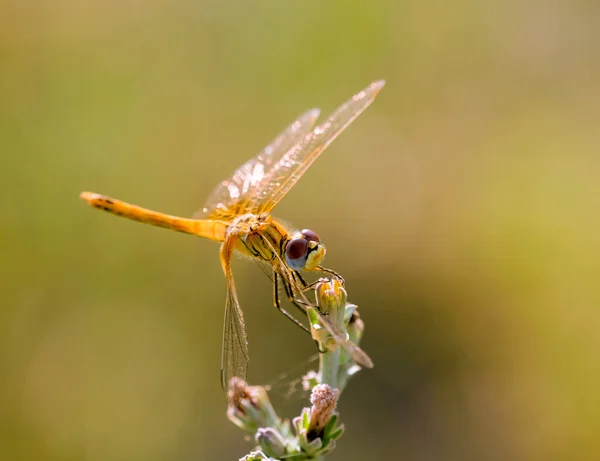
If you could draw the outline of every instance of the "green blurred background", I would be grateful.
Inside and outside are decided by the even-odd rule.
[[[377,101],[336,141],[277,208],[275,215],[318,232],[328,247],[327,265],[345,276],[350,299],[359,305],[367,328],[363,344],[377,367],[358,376],[344,393],[339,409],[348,429],[332,459],[472,460],[594,460],[600,448],[600,190],[598,176],[600,169],[600,6],[599,2],[383,1],[133,1],[10,1],[0,4],[0,231],[2,306],[0,313],[0,456],[2,460],[155,460],[238,459],[252,446],[227,419],[219,382],[220,348],[224,287],[216,244],[111,217],[89,209],[77,197],[82,189],[99,192],[184,217],[200,207],[210,190],[305,109],[316,106],[328,112],[371,81],[382,77],[388,82]],[[250,333],[250,381],[262,384],[315,353],[312,341],[272,308],[270,281],[253,264],[239,261],[234,268]]]

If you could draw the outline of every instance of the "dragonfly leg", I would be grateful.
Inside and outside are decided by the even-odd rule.
[[[318,279],[320,280],[317,280],[305,285],[303,289],[304,292],[314,289],[317,284],[321,283],[322,280]]]
[[[345,281],[343,277],[341,275],[334,271],[330,269],[326,268],[322,266],[317,266],[317,270],[330,274],[338,278],[342,284],[343,285],[345,285]]]
[[[306,292],[314,289],[317,284],[321,283],[321,279],[308,283],[304,279],[299,272],[295,271],[291,274],[303,287],[301,292]],[[308,307],[313,307],[317,308],[322,315],[327,315],[329,312],[323,312],[318,306],[298,299],[292,298],[291,294],[291,287],[286,283],[286,292],[289,298],[299,308],[298,304],[302,305],[304,310]]]
[[[302,285],[304,289],[303,291],[305,290],[308,285],[308,284],[302,276],[299,271],[293,271],[292,274],[293,278],[297,281]],[[309,284],[312,285],[314,284]]]
[[[293,273],[292,271],[292,275],[302,286],[302,292],[306,292],[310,291],[315,288],[318,284],[322,282],[322,278],[314,281],[310,283],[306,282],[299,272],[295,271]],[[312,304],[308,304],[304,302],[297,300],[297,301],[306,306],[312,306]],[[343,284],[343,279],[340,278]]]
[[[278,310],[294,323],[307,332],[310,333],[310,329],[301,322],[287,311],[281,307],[278,290],[280,277],[278,273],[274,270],[274,303]],[[297,307],[305,313],[306,311],[306,307],[300,304],[290,293],[288,285],[282,280],[285,288],[286,293],[290,301]]]
[[[304,313],[306,313],[306,309],[309,307],[317,307],[317,306],[307,301],[299,299],[293,296],[293,291],[291,285],[280,276],[289,301],[292,303]],[[298,272],[292,272],[292,277],[297,281],[303,285],[301,292],[307,291],[308,287],[314,287],[316,283],[307,284],[307,283],[301,276]]]
[[[293,278],[302,286],[302,292],[306,292],[309,291],[315,287],[320,281],[321,280],[317,280],[315,281],[310,283],[306,282],[304,278],[302,276],[298,271],[293,271],[292,274]],[[300,303],[306,306],[312,305],[298,300]]]
[[[313,305],[304,301],[294,298],[292,288],[289,283],[275,273],[275,280],[278,280],[277,277],[280,277],[281,281],[284,286],[288,298],[293,304],[304,312],[306,312],[306,307],[314,307]],[[319,281],[314,282],[310,284],[307,283],[300,274],[299,272],[293,271],[292,275],[303,287],[303,292],[310,288],[316,285]],[[322,354],[328,351],[326,349],[322,349],[320,344],[316,339],[315,342],[318,352]]]

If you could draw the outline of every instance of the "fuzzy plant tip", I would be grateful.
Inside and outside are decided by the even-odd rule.
[[[321,435],[326,425],[335,411],[340,394],[340,390],[332,388],[326,384],[319,384],[314,387],[312,391],[310,401],[312,405],[311,408],[309,427],[307,436],[309,440],[313,440]]]

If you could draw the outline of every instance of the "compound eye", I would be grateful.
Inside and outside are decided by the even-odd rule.
[[[311,230],[307,229],[302,229],[301,233],[307,240],[312,241],[319,243],[320,242],[320,238],[319,237],[316,233]]]
[[[287,245],[286,250],[286,254],[287,258],[291,261],[297,260],[306,257],[308,250],[308,241],[304,238],[297,238],[290,241]]]

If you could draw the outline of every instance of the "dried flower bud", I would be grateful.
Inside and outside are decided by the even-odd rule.
[[[242,429],[251,432],[256,431],[258,427],[274,426],[280,422],[270,402],[265,389],[261,386],[248,386],[245,381],[235,377],[230,380],[227,396],[228,404],[227,416],[232,422]]]

